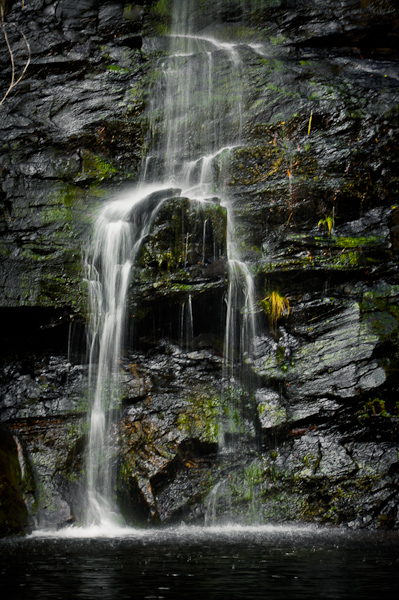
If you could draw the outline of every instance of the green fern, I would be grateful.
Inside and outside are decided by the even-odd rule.
[[[331,236],[331,233],[335,223],[334,217],[332,212],[331,214],[318,222],[318,227],[325,227],[328,231],[328,235]]]

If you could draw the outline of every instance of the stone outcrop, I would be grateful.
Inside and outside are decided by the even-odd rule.
[[[28,511],[24,501],[21,489],[21,483],[22,475],[18,455],[21,451],[11,433],[4,425],[0,423],[0,537],[7,535],[24,533],[26,531],[28,523]]]
[[[225,520],[306,521],[374,528],[398,528],[399,489],[398,428],[399,309],[398,90],[399,23],[394,0],[237,2],[220,2],[224,23],[218,34],[234,36],[243,65],[244,121],[242,145],[231,151],[227,188],[242,256],[254,274],[259,335],[253,357],[245,367],[251,375],[251,392],[230,405],[220,393],[227,278],[225,212],[215,198],[204,213],[174,192],[161,211],[133,272],[128,311],[131,326],[121,366],[123,385],[115,462],[118,472],[117,497],[126,520],[135,524]],[[146,143],[148,91],[159,74],[157,61],[165,50],[170,11],[169,2],[65,1],[27,0],[8,4],[5,20],[18,71],[26,62],[22,31],[30,44],[31,62],[25,75],[0,107],[0,313],[4,317],[0,387],[0,417],[18,438],[29,471],[20,485],[33,522],[60,526],[79,517],[82,459],[86,439],[87,375],[84,326],[86,307],[81,261],[96,209],[113,194],[136,183]],[[239,454],[220,454],[220,423],[230,410],[241,423],[237,430]],[[273,290],[290,304],[281,317],[274,318],[264,301]],[[3,43],[0,48],[0,89],[9,87],[9,56]],[[184,321],[189,301],[193,325],[192,335],[184,337]],[[213,2],[198,15],[198,27],[208,26]],[[25,512],[17,491],[20,522],[25,527]],[[184,246],[182,235],[189,227],[194,236]]]

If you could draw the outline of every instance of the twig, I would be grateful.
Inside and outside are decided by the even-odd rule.
[[[0,7],[1,22],[1,26],[8,51],[10,56],[11,68],[11,82],[6,92],[3,97],[0,101],[0,106],[2,105],[7,97],[11,91],[22,79],[30,63],[31,57],[31,53],[29,44],[25,35],[23,32],[20,32],[24,40],[27,50],[28,54],[28,58],[21,74],[16,80],[15,77],[15,65],[13,52],[10,45],[7,34],[4,21],[4,11],[3,7]],[[21,6],[24,8],[24,5]]]

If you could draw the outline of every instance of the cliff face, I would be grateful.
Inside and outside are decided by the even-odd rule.
[[[375,527],[398,527],[398,296],[399,211],[398,157],[399,20],[393,1],[256,2],[226,1],[216,7],[223,20],[215,35],[236,41],[242,63],[243,117],[242,144],[232,150],[225,180],[242,256],[254,275],[259,327],[255,356],[245,367],[251,374],[251,392],[233,405],[241,428],[251,429],[255,443],[234,456],[218,456],[219,422],[232,406],[220,393],[227,282],[225,212],[215,201],[206,215],[174,197],[165,204],[146,243],[133,276],[128,310],[131,334],[122,360],[123,384],[120,418],[117,497],[128,522],[169,522],[224,518],[247,519],[255,506],[256,520],[305,520]],[[37,521],[57,525],[78,517],[82,456],[86,440],[87,372],[84,356],[86,301],[81,262],[96,209],[118,190],[126,190],[138,180],[141,157],[145,155],[149,121],[146,111],[157,79],[171,15],[170,2],[77,1],[27,1],[7,7],[5,25],[19,73],[28,55],[21,32],[27,37],[31,60],[25,75],[0,106],[0,299],[2,324],[0,419],[17,435],[27,466],[22,486],[29,512]],[[4,43],[0,49],[0,85],[5,91],[10,80],[10,56]],[[199,31],[209,26],[215,7],[202,8],[196,17]],[[270,297],[276,291],[288,310],[279,318],[271,312]],[[189,229],[192,233],[190,260],[182,260],[182,240]],[[181,324],[190,310],[193,334],[184,339]],[[204,221],[210,223],[207,238],[202,237]]]
[[[128,10],[123,3],[78,2],[73,4],[62,2],[26,2],[23,9],[17,2],[6,16],[5,26],[15,58],[16,75],[20,74],[29,54],[31,60],[26,75],[2,105],[1,137],[2,201],[1,220],[3,265],[1,275],[1,305],[7,307],[24,306],[77,307],[81,301],[81,251],[86,239],[93,209],[109,192],[111,181],[136,180],[141,150],[141,125],[142,99],[138,85],[143,73],[143,60],[139,51],[141,10]],[[6,90],[10,79],[10,57],[4,42],[1,49],[2,90]],[[26,37],[30,53],[24,43],[22,33]]]

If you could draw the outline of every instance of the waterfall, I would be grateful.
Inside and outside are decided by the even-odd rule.
[[[119,403],[119,364],[124,334],[126,303],[131,268],[165,195],[171,195],[168,189],[164,195],[158,186],[141,186],[143,187],[105,205],[95,222],[93,237],[85,259],[85,269],[88,283],[90,316],[89,327],[89,396],[91,408],[89,418],[89,436],[86,457],[87,486],[86,525],[96,525],[120,520],[112,501],[114,484],[115,438],[113,412],[117,410]]]
[[[226,298],[226,329],[224,349],[223,393],[234,398],[244,386],[245,363],[249,360],[255,333],[253,281],[247,265],[241,260],[234,238],[234,224],[225,184],[225,167],[232,149],[240,145],[243,127],[241,69],[240,53],[237,46],[208,36],[195,34],[196,17],[204,10],[201,0],[174,0],[173,21],[169,52],[162,60],[160,76],[152,89],[148,117],[147,155],[143,160],[141,183],[136,190],[106,204],[97,218],[91,243],[86,259],[86,270],[89,287],[90,311],[89,343],[90,353],[89,392],[91,405],[86,463],[87,479],[87,524],[99,524],[113,520],[117,511],[113,504],[115,446],[117,442],[116,421],[113,416],[119,405],[119,363],[123,345],[126,302],[132,265],[164,199],[175,196],[177,187],[183,197],[206,203],[217,194],[227,211],[228,228],[227,239],[229,282]],[[192,298],[190,294],[182,305],[180,327],[182,347],[186,350],[193,336]],[[221,449],[228,447],[225,441],[234,428],[232,413],[240,409],[240,391],[229,417],[221,425]],[[203,224],[203,255],[204,261],[207,232],[210,224]],[[211,21],[218,17],[215,7]]]
[[[90,424],[87,463],[88,500],[87,513],[87,524],[97,524],[111,509],[109,502],[112,486],[112,466],[110,438],[108,433],[109,427],[109,412],[113,404],[117,402],[118,384],[118,370],[117,366],[121,344],[125,309],[125,300],[131,266],[130,253],[132,242],[132,234],[128,223],[125,219],[122,211],[113,206],[108,206],[97,219],[91,257],[87,259],[90,305],[90,351],[89,392],[91,404]]]

